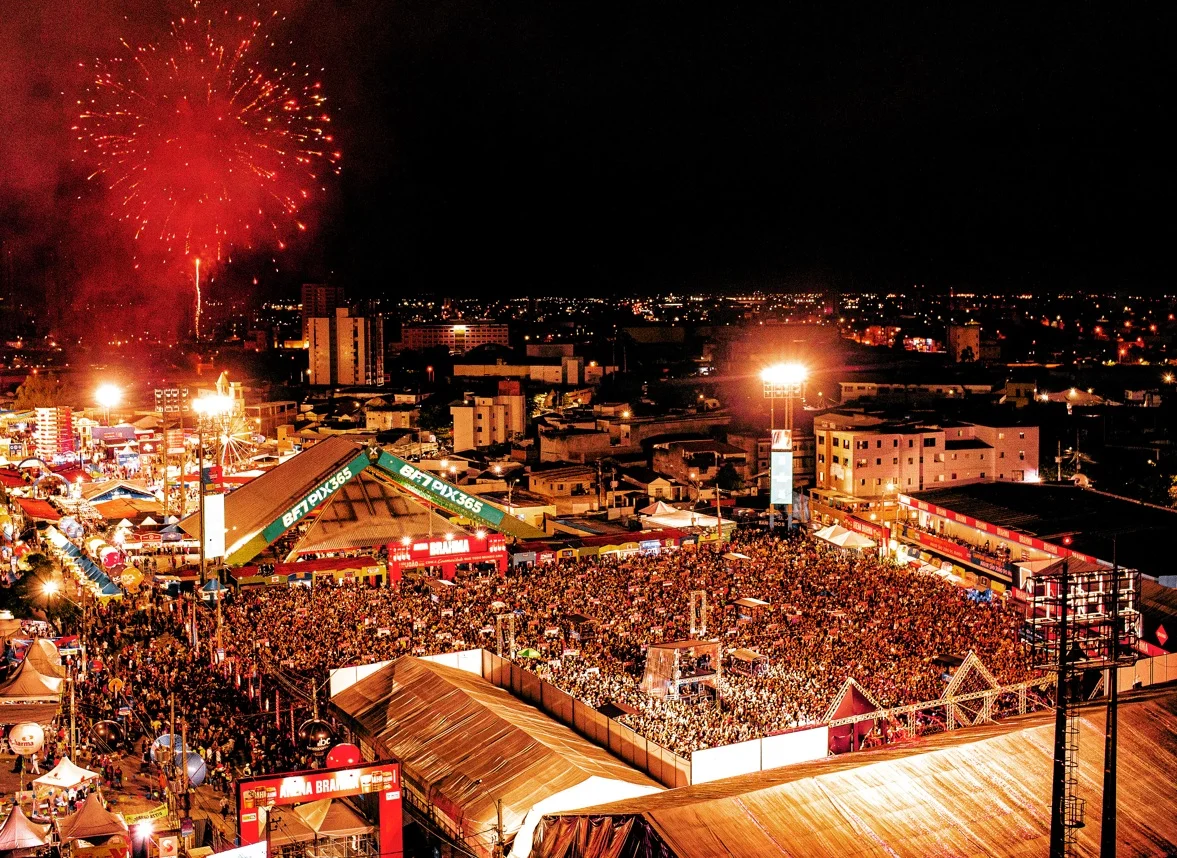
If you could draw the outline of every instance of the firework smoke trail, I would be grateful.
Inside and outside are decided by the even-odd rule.
[[[279,69],[264,60],[273,44],[265,35],[260,21],[224,14],[215,18],[182,18],[173,23],[168,41],[133,48],[124,41],[125,56],[94,64],[94,76],[82,101],[76,130],[94,179],[102,181],[110,192],[112,215],[132,227],[137,244],[136,268],[142,259],[165,267],[201,258],[207,266],[229,259],[233,248],[285,247],[290,231],[307,229],[299,213],[321,188],[323,172],[338,172],[339,152],[335,150],[320,84],[297,63]],[[197,314],[194,322],[199,330],[199,261],[196,265]]]

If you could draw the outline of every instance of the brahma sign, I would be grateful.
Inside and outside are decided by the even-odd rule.
[[[240,844],[244,846],[265,840],[265,822],[270,808],[363,794],[377,794],[379,810],[379,853],[382,858],[403,858],[402,817],[402,788],[400,762],[394,761],[381,761],[362,766],[302,771],[244,779],[238,783],[237,798]]]

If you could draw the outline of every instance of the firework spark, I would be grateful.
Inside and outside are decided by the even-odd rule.
[[[225,15],[217,19],[185,18],[173,23],[168,41],[133,48],[124,41],[125,56],[97,62],[75,126],[94,177],[107,185],[113,205],[112,215],[132,226],[141,257],[165,263],[202,258],[207,265],[226,259],[234,248],[284,247],[290,232],[306,229],[299,213],[321,187],[323,172],[338,172],[339,152],[335,150],[321,85],[300,65],[273,68],[264,61],[271,44],[259,21]]]

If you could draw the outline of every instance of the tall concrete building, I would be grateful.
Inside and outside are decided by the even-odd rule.
[[[310,320],[316,318],[327,318],[333,316],[337,309],[346,306],[345,291],[342,286],[307,283],[302,285],[301,294],[302,336],[305,341],[309,338]]]
[[[35,409],[35,425],[34,438],[37,456],[50,461],[55,457],[75,452],[76,448],[74,418],[70,407],[60,406],[56,407],[40,407]]]
[[[309,360],[308,382],[312,385],[331,386],[380,386],[384,381],[383,316],[362,317],[352,316],[347,308],[340,307],[330,316],[309,319],[307,340]]]
[[[452,403],[450,408],[453,421],[453,450],[460,451],[475,449],[509,441],[513,437],[521,434],[525,431],[526,403],[519,381],[508,380],[499,382],[496,395],[492,397],[467,395],[459,402]]]

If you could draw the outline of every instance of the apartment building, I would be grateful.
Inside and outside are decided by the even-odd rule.
[[[497,393],[493,396],[478,396],[468,393],[462,400],[451,404],[450,409],[453,421],[453,447],[455,451],[471,450],[509,441],[513,438],[524,433],[526,421],[526,403],[519,381],[503,381],[498,384]]]
[[[872,414],[832,412],[815,419],[816,467],[816,487],[866,499],[967,483],[989,481],[1034,482],[1039,480],[1039,431],[1037,427],[953,422],[890,421]]]

